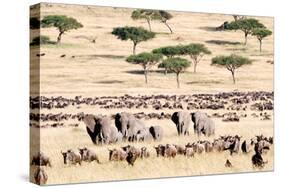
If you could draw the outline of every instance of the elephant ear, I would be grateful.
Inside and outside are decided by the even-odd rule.
[[[96,123],[95,120],[95,116],[93,115],[86,115],[84,119],[84,122],[89,130],[92,132],[94,132]]]
[[[179,120],[178,113],[179,112],[174,112],[171,118],[174,123],[177,124]]]

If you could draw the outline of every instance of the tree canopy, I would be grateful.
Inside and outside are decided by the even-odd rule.
[[[66,15],[48,15],[50,16],[45,16],[41,22],[42,27],[55,27],[59,30],[59,34],[57,38],[57,43],[60,43],[62,34],[63,34],[68,31],[74,29],[82,28],[83,26],[82,24],[78,22],[75,18],[64,16]]]
[[[164,60],[163,61],[158,67],[161,68],[165,68],[172,72],[176,73],[177,85],[178,88],[180,88],[179,75],[180,73],[184,72],[186,68],[190,67],[190,63],[191,64],[188,60],[182,58],[176,57],[174,58],[168,58]]]
[[[182,53],[181,48],[183,47],[179,45],[177,46],[167,46],[155,49],[151,52],[156,53],[160,53],[167,57],[173,57],[177,55],[181,55]]]
[[[137,44],[143,41],[146,41],[155,37],[155,33],[153,32],[148,31],[141,27],[131,27],[125,26],[127,27],[118,27],[113,29],[112,34],[116,36],[117,36],[118,39],[123,40],[131,40],[133,43],[133,54],[135,54]]]
[[[148,72],[151,68],[154,65],[162,59],[162,54],[157,54],[144,52],[136,55],[132,55],[127,58],[126,61],[134,64],[138,64],[142,66],[144,70],[145,79],[145,83],[147,83],[147,76]]]
[[[253,36],[256,36],[259,41],[260,45],[260,53],[262,50],[262,40],[266,37],[271,35],[272,33],[273,32],[265,28],[257,28],[253,30],[252,33]]]
[[[230,22],[227,26],[226,29],[231,30],[242,30],[240,31],[244,32],[245,40],[244,44],[246,45],[247,43],[247,36],[250,34],[252,34],[253,30],[257,28],[265,28],[265,26],[256,19],[252,18],[246,18],[244,19],[238,19],[240,20]]]
[[[229,56],[218,56],[213,58],[212,61],[211,65],[213,65],[221,67],[225,67],[227,70],[231,72],[233,80],[234,85],[236,81],[235,78],[235,70],[241,67],[242,66],[251,64],[252,62],[251,60],[245,57],[244,57],[237,55],[233,54]]]

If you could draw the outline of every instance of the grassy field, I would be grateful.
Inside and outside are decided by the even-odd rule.
[[[147,29],[146,21],[133,21],[130,17],[132,9],[53,4],[49,6],[43,4],[41,8],[41,17],[54,14],[72,16],[83,24],[83,28],[71,31],[62,36],[62,45],[42,45],[40,51],[46,55],[40,58],[40,94],[47,97],[58,96],[68,97],[81,96],[85,97],[130,95],[175,94],[213,93],[237,91],[273,91],[273,65],[266,62],[273,59],[273,35],[265,39],[263,43],[263,52],[259,53],[259,44],[256,38],[249,37],[247,46],[243,45],[243,33],[239,31],[213,31],[212,28],[220,25],[225,21],[232,21],[233,17],[229,15],[177,12],[169,11],[174,17],[169,22],[175,34],[169,34],[165,25],[156,21],[152,21],[152,30],[158,33],[156,37],[149,41],[140,43],[137,47],[137,53],[151,50],[168,45],[196,43],[203,43],[212,51],[212,55],[206,55],[198,65],[196,75],[191,67],[180,76],[181,88],[176,89],[176,78],[174,74],[165,75],[158,70],[156,65],[149,74],[147,86],[145,84],[141,66],[128,64],[124,59],[132,53],[132,42],[119,40],[111,34],[112,28],[120,26],[142,26]],[[84,123],[72,121],[66,123],[79,123],[79,127],[52,128],[40,129],[40,146],[42,151],[52,159],[53,167],[46,167],[45,169],[49,177],[48,184],[72,183],[83,182],[178,176],[260,171],[252,168],[251,159],[253,152],[245,155],[241,154],[230,156],[228,152],[196,155],[193,159],[178,156],[174,159],[157,158],[153,147],[159,142],[143,143],[133,143],[138,147],[147,146],[152,155],[149,159],[137,160],[134,167],[128,166],[127,162],[108,162],[108,149],[122,146],[129,143],[120,143],[107,146],[94,146],[86,132]],[[234,123],[224,122],[215,118],[217,128],[215,137],[228,134],[233,135],[238,134],[247,140],[259,134],[267,136],[273,136],[273,120],[262,121],[249,115],[254,111],[247,110],[248,117]],[[227,55],[233,53],[245,56],[253,60],[253,64],[237,70],[237,84],[233,85],[230,73],[225,69],[210,66],[211,58],[220,55]],[[102,164],[93,163],[89,164],[84,163],[80,166],[65,166],[62,159],[61,150],[74,149],[84,146],[95,149],[101,159]],[[145,120],[146,125],[161,125],[164,129],[164,138],[161,143],[183,144],[199,140],[193,133],[187,137],[178,137],[175,125],[169,120]],[[79,108],[71,107],[62,109],[42,110],[41,113],[75,113],[79,112],[109,115],[120,111],[137,112],[153,112],[153,109],[112,109],[108,110],[84,105]],[[263,171],[273,170],[273,160],[274,152],[273,147],[264,157],[268,162]],[[59,33],[55,28],[43,28],[40,33],[50,37],[53,42]],[[36,57],[36,47],[31,47],[31,75],[36,74]],[[255,17],[271,30],[273,30],[273,19],[266,17]],[[37,128],[31,128],[31,135],[34,139],[39,137]],[[225,168],[224,163],[227,158],[233,163],[233,168]],[[31,143],[31,152],[37,147],[38,143]],[[208,110],[208,115],[217,112],[228,112]],[[31,95],[35,95],[36,91],[31,88]],[[214,139],[214,137],[202,137],[201,139]],[[96,38],[96,42],[92,43],[90,39]],[[31,16],[35,16],[36,12],[31,11]],[[39,81],[31,79],[32,84]],[[65,53],[65,58],[59,57]],[[31,168],[32,177],[34,168]],[[268,112],[273,115],[272,111]]]

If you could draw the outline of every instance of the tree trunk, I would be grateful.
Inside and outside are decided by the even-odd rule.
[[[164,23],[168,28],[169,29],[171,34],[173,33],[172,29],[171,28],[167,23],[166,20]]]
[[[133,45],[133,55],[137,54],[136,53],[136,49],[137,43],[134,42]]]
[[[148,83],[147,78],[147,70],[148,69],[144,68],[145,81],[146,85]]]
[[[259,47],[261,53],[262,51],[262,40],[259,40],[260,44],[260,49]]]
[[[194,65],[194,73],[196,73],[197,63],[195,60]]]
[[[244,45],[247,45],[247,38],[248,34],[246,32],[245,35]]]
[[[176,74],[177,84],[177,88],[180,88],[179,77],[179,73]]]
[[[63,33],[64,32],[60,32],[57,38],[57,44],[60,44],[61,40],[61,37]]]
[[[235,72],[233,71],[235,70],[231,71],[232,75],[233,83],[234,85],[236,83],[235,76]]]
[[[169,69],[165,68],[164,73],[164,75],[167,75],[168,70]]]
[[[147,19],[147,22],[149,27],[149,31],[151,31],[151,26],[150,19]]]

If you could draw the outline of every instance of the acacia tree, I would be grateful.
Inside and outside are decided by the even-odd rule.
[[[81,28],[84,26],[75,19],[71,17],[69,17],[62,15],[48,15],[50,16],[45,16],[41,22],[42,27],[55,27],[59,30],[59,34],[57,38],[57,43],[58,45],[61,41],[61,38],[64,33],[70,30],[75,29]]]
[[[148,31],[141,27],[131,27],[125,26],[127,27],[118,27],[113,29],[112,34],[116,36],[117,36],[118,39],[123,40],[131,40],[133,43],[133,53],[135,56],[136,50],[136,45],[143,41],[146,41],[155,37],[155,33],[153,32]]]
[[[173,18],[172,14],[171,14],[168,12],[163,10],[159,10],[159,15],[158,19],[162,21],[161,22],[165,24],[168,29],[169,29],[171,34],[173,33],[173,31],[167,22],[169,20]]]
[[[158,18],[159,17],[158,12],[157,10],[141,9],[137,9],[132,12],[131,17],[133,20],[137,20],[142,19],[146,20],[149,27],[149,31],[151,31],[151,21]]]
[[[248,35],[252,34],[253,30],[257,28],[265,28],[265,26],[257,20],[252,18],[247,18],[249,19],[240,19],[236,21],[233,21],[228,24],[226,29],[231,30],[240,30],[245,33],[244,34],[245,39],[244,44],[245,46],[247,43],[247,39]]]
[[[153,50],[152,53],[159,53],[167,57],[167,58],[171,58],[177,55],[181,55],[181,46],[167,46],[163,47],[156,49]],[[161,67],[165,69],[164,73],[166,76],[168,69],[164,67],[163,67]]]
[[[133,20],[137,20],[142,19],[146,20],[147,23],[149,27],[149,31],[151,31],[151,21],[154,20],[158,20],[165,24],[165,26],[169,29],[172,34],[173,32],[171,28],[167,22],[169,20],[173,18],[173,16],[169,13],[167,11],[161,10],[157,10],[141,9],[137,9],[132,12],[131,17]]]
[[[163,61],[158,67],[161,68],[166,68],[172,72],[176,73],[177,87],[178,88],[180,88],[180,84],[179,77],[180,73],[184,72],[190,65],[191,64],[188,60],[177,57],[173,58],[168,58],[164,60]]]
[[[260,45],[260,53],[262,50],[262,40],[266,37],[271,35],[272,33],[273,32],[269,30],[264,28],[256,28],[258,29],[254,29],[252,33],[253,36],[256,36],[259,41]]]
[[[189,55],[193,62],[194,66],[194,73],[196,73],[197,65],[203,57],[203,56],[207,54],[211,54],[211,53],[208,49],[208,48],[204,46],[204,44],[195,43],[191,43],[191,44],[184,46],[182,48],[180,53]]]
[[[162,55],[161,54],[157,54],[144,52],[136,55],[132,55],[127,58],[126,61],[130,63],[137,64],[141,65],[143,67],[144,71],[145,78],[145,82],[147,85],[147,75],[152,66],[154,65],[162,59]]]
[[[245,65],[248,65],[252,63],[252,61],[250,59],[240,56],[232,54],[233,55],[227,56],[218,56],[213,58],[212,61],[211,65],[215,65],[220,67],[224,67],[229,71],[230,71],[232,76],[233,82],[234,85],[236,83],[235,74],[235,70]]]

